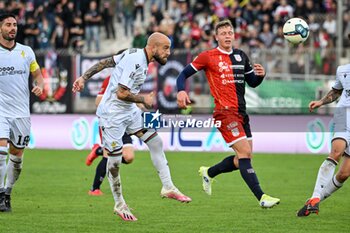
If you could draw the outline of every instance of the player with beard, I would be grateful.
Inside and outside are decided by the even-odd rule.
[[[97,115],[99,119],[99,124],[102,129],[102,139],[104,143],[104,150],[108,154],[107,169],[107,175],[115,202],[114,210],[124,221],[137,221],[136,217],[132,214],[123,197],[122,193],[120,175],[119,169],[122,161],[122,138],[125,132],[131,135],[135,135],[141,139],[148,147],[150,151],[152,161],[157,171],[162,183],[161,196],[175,199],[181,202],[190,202],[191,198],[187,197],[178,190],[173,183],[171,178],[169,166],[163,150],[163,142],[154,129],[144,129],[141,111],[136,105],[136,103],[142,103],[146,108],[151,109],[153,105],[153,92],[146,95],[140,95],[139,92],[147,76],[147,72],[149,63],[155,61],[162,65],[166,64],[168,58],[170,54],[170,41],[168,37],[161,33],[156,32],[151,34],[144,49],[139,49],[131,48],[122,53],[120,59],[116,63],[116,57],[112,57],[101,61],[90,68],[79,78],[73,83],[73,92],[83,90],[85,81],[94,75],[105,68],[114,67],[109,83],[100,103],[97,110]]]
[[[17,22],[15,16],[11,14],[2,14],[0,17],[0,212],[11,212],[11,192],[14,185],[20,175],[22,168],[24,148],[28,145],[30,138],[30,130],[31,124],[29,106],[29,100],[30,94],[28,84],[29,77],[31,73],[35,82],[34,87],[31,92],[38,96],[42,95],[43,85],[43,78],[39,66],[36,61],[35,55],[32,49],[15,41],[17,30]],[[8,165],[5,164],[9,153]],[[6,184],[3,183],[6,175]]]

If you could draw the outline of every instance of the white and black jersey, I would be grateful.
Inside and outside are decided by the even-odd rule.
[[[0,116],[17,118],[28,117],[30,116],[29,103],[29,99],[30,93],[28,83],[30,72],[32,72],[39,68],[33,51],[30,47],[17,43],[13,49],[3,48],[5,47],[0,46]]]
[[[129,89],[132,94],[138,94],[147,76],[148,66],[147,53],[142,49],[136,49],[132,48],[125,51],[121,54],[114,57],[116,65],[112,72],[109,83],[97,110],[97,116],[102,117],[107,117],[119,114],[132,109],[135,107],[135,103],[119,100],[116,95],[117,90],[119,85],[125,88]]]
[[[346,64],[346,65],[339,66],[337,69],[336,76],[336,80],[334,86],[333,84],[333,88],[339,90],[343,90],[342,94],[338,102],[337,107],[350,107],[350,64]]]

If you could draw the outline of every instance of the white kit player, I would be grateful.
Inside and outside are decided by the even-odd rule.
[[[319,210],[319,203],[340,188],[350,175],[350,150],[349,146],[350,142],[350,64],[338,66],[336,74],[336,81],[331,91],[329,91],[327,95],[320,100],[310,102],[309,106],[310,112],[321,106],[336,101],[340,95],[340,99],[334,113],[334,135],[332,141],[331,151],[327,159],[322,164],[319,169],[313,193],[310,199],[308,199],[302,208],[298,211],[297,216],[302,217],[307,216],[311,213],[315,213],[318,214]],[[334,176],[334,172],[337,165],[342,157],[343,157],[342,163],[337,173]]]
[[[104,143],[104,148],[108,155],[107,167],[108,171],[107,175],[115,201],[114,211],[124,220],[129,221],[134,221],[138,219],[131,213],[123,198],[119,170],[122,157],[122,137],[125,132],[131,135],[135,135],[141,139],[149,148],[153,164],[157,171],[162,184],[161,196],[175,199],[182,202],[190,202],[191,198],[187,197],[178,190],[173,183],[171,178],[169,166],[163,150],[163,142],[154,129],[144,129],[143,124],[142,113],[135,103],[141,103],[148,109],[152,108],[153,102],[153,92],[143,96],[139,95],[140,89],[146,78],[149,62],[156,61],[162,65],[166,63],[167,59],[170,54],[170,41],[168,37],[161,33],[156,32],[149,36],[145,49],[128,49],[120,55],[105,59],[96,64],[89,69],[79,78],[73,83],[73,92],[82,90],[84,86],[85,81],[101,70],[108,67],[114,67],[108,86],[98,107],[97,114],[102,132],[102,139]]]
[[[17,31],[17,22],[15,16],[11,14],[4,14],[0,16],[0,212],[11,212],[11,194],[12,188],[19,177],[22,167],[23,152],[30,139],[30,131],[31,123],[30,119],[29,100],[30,93],[28,84],[30,73],[36,82],[32,91],[36,96],[42,95],[43,79],[39,65],[37,64],[34,52],[30,47],[15,42]],[[9,153],[8,165],[6,169],[6,160]]]

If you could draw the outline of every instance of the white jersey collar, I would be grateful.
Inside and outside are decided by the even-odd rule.
[[[11,51],[16,47],[17,43],[15,42],[13,47],[9,48],[0,43],[0,47],[1,47],[6,50]]]
[[[221,52],[225,54],[228,54],[229,55],[233,53],[233,52],[232,48],[230,52],[228,52],[226,51],[221,49],[218,47],[216,48]]]

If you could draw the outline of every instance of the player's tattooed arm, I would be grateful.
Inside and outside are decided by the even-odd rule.
[[[142,95],[138,95],[132,94],[128,88],[120,84],[119,85],[117,91],[117,97],[118,99],[130,102],[137,103],[142,103],[147,109],[151,109],[153,105],[153,92],[143,96]]]
[[[316,109],[322,106],[323,105],[331,103],[338,99],[341,94],[342,94],[343,90],[344,89],[339,90],[335,89],[333,89],[329,91],[326,96],[325,95],[322,99],[315,101],[311,101],[309,104],[309,111],[312,112]]]
[[[326,96],[325,96],[320,100],[322,104],[323,105],[331,103],[338,99],[341,96],[343,89],[339,90],[335,89],[333,89],[329,91]]]
[[[118,99],[130,102],[137,103],[143,103],[144,101],[144,97],[140,95],[138,95],[132,94],[128,88],[122,85],[119,85],[117,91],[117,95]]]
[[[116,64],[113,58],[114,57],[110,57],[102,60],[91,67],[82,75],[82,77],[84,80],[88,80],[89,79],[95,74],[106,68],[110,68],[115,66]]]

